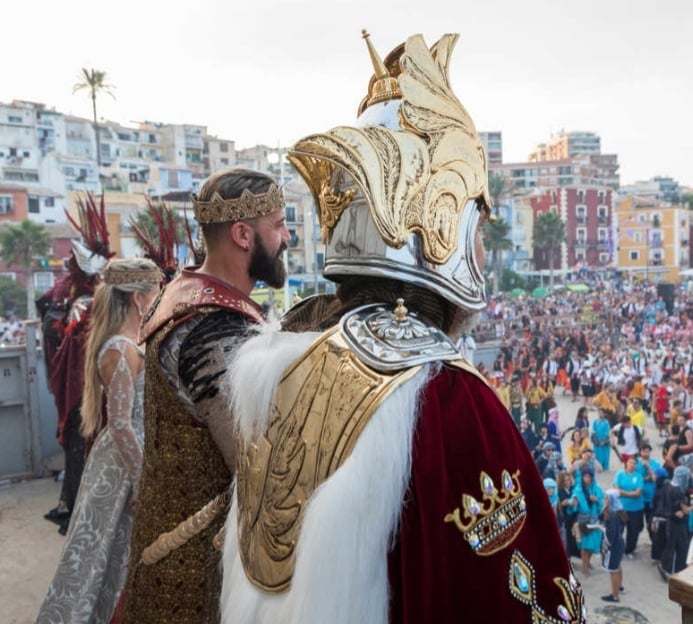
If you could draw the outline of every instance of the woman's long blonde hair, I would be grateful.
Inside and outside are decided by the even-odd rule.
[[[81,432],[86,437],[93,435],[101,427],[102,407],[102,383],[98,367],[98,358],[101,348],[108,338],[115,334],[126,319],[134,292],[146,293],[158,286],[150,282],[136,282],[117,284],[109,284],[101,282],[95,290],[89,321],[89,330],[85,350],[84,386],[81,408]],[[116,259],[110,261],[106,268],[112,273],[148,270],[157,270],[156,264],[150,260],[142,258]]]

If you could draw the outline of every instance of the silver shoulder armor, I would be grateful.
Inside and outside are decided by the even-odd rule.
[[[360,360],[377,371],[395,371],[434,361],[451,361],[460,359],[460,352],[444,332],[423,320],[419,319],[415,313],[409,313],[400,299],[395,310],[385,304],[371,304],[352,310],[341,319],[340,330],[347,343]]]

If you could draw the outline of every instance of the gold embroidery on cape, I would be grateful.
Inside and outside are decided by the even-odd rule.
[[[515,550],[511,557],[509,572],[509,585],[511,594],[519,601],[531,607],[533,624],[581,624],[586,621],[585,617],[583,592],[581,587],[571,572],[567,580],[560,577],[554,577],[553,581],[559,588],[563,596],[563,602],[556,607],[556,616],[548,614],[538,605],[534,567],[530,563],[519,551]]]
[[[350,454],[363,429],[384,398],[418,371],[420,366],[391,374],[378,372],[369,368],[350,351],[336,326],[321,336],[296,364],[285,372],[276,395],[265,434],[256,442],[246,445],[240,440],[237,461],[238,537],[240,556],[247,576],[252,583],[266,591],[282,591],[289,586],[294,570],[294,554],[304,505],[315,489],[337,470]]]
[[[489,475],[482,471],[480,475],[480,486],[484,502],[480,502],[473,496],[464,492],[462,496],[462,505],[444,517],[444,523],[454,523],[476,554],[483,556],[489,556],[510,545],[521,531],[526,519],[526,501],[519,482],[519,469],[511,476],[507,470],[502,470],[500,491]]]

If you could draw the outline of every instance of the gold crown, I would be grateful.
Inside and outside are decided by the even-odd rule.
[[[459,507],[444,517],[445,522],[454,522],[476,554],[484,556],[490,555],[508,546],[520,532],[526,519],[526,501],[519,482],[519,470],[511,476],[507,470],[503,470],[501,477],[501,487],[499,491],[492,480],[483,470],[480,475],[480,483],[483,496],[483,503],[467,493],[462,495],[463,518]]]
[[[104,273],[104,283],[112,285],[118,285],[136,283],[160,283],[163,279],[163,275],[159,269],[146,269],[124,270],[114,270],[109,266]]]
[[[368,50],[375,72],[369,84],[368,94],[362,102],[359,108],[360,115],[367,107],[379,102],[400,98],[402,97],[402,93],[399,87],[397,78],[384,62],[381,59],[371,42],[369,33],[363,28],[362,37],[366,42]]]
[[[253,194],[246,188],[238,199],[224,199],[216,191],[210,201],[199,201],[193,198],[193,207],[196,220],[201,224],[233,222],[245,219],[250,219],[273,213],[284,208],[285,204],[282,190],[275,184],[271,184],[265,193]]]

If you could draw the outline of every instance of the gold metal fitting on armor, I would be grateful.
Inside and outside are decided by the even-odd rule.
[[[246,188],[238,199],[224,199],[216,192],[210,201],[203,201],[193,200],[193,208],[196,220],[201,224],[232,222],[259,217],[284,209],[285,203],[282,191],[277,185],[272,184],[266,192],[261,194],[253,194]]]

